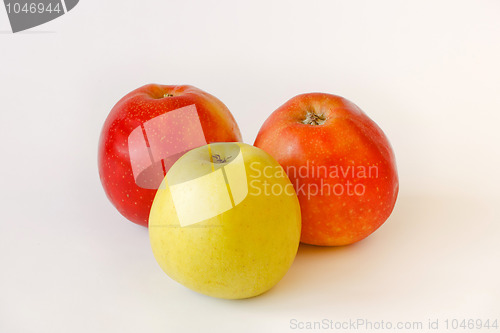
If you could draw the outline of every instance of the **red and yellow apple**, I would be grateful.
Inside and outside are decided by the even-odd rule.
[[[179,86],[150,84],[137,89],[124,96],[112,109],[105,122],[101,132],[98,151],[98,165],[101,182],[109,199],[121,214],[131,221],[147,227],[151,206],[156,192],[168,170],[178,158],[191,149],[215,142],[230,142],[241,141],[241,135],[237,123],[225,105],[215,97],[195,87],[183,85]]]
[[[302,215],[302,228],[301,241],[308,244],[330,246],[347,245],[363,239],[372,233],[384,223],[390,215],[396,202],[399,185],[394,153],[385,134],[361,109],[351,102],[341,97],[323,93],[310,93],[294,97],[276,110],[265,122],[259,132],[255,142],[256,146],[268,152],[283,166],[296,190],[300,203]]]

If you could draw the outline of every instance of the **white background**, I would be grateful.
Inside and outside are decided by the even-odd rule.
[[[423,321],[438,319],[443,331],[445,319],[500,319],[500,215],[499,211],[500,115],[500,1],[180,1],[82,0],[72,11],[58,19],[23,33],[11,34],[5,10],[0,6],[0,133],[1,142],[0,295],[0,332],[225,332],[292,332],[289,320],[310,321],[320,320]],[[400,193],[394,213],[386,223],[368,239],[346,248],[301,247],[291,270],[275,288],[260,297],[238,301],[220,300],[197,294],[172,281],[159,268],[150,249],[147,230],[124,219],[109,203],[100,184],[97,169],[97,145],[100,129],[110,109],[127,92],[151,82],[169,84],[191,84],[214,94],[227,105],[240,125],[245,142],[252,143],[262,123],[274,109],[298,93],[317,91],[339,94],[355,102],[384,129],[395,150],[400,176]]]

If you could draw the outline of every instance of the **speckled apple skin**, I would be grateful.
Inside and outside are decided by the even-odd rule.
[[[297,191],[302,213],[302,229],[301,242],[314,245],[333,246],[348,245],[366,238],[384,223],[390,215],[395,205],[399,187],[398,175],[393,150],[385,134],[361,109],[351,102],[339,96],[322,93],[309,93],[296,96],[274,111],[261,127],[254,145],[268,152],[283,166]],[[377,178],[372,171],[371,178],[357,177],[358,173],[339,178],[331,177],[311,177],[311,172],[305,177],[300,176],[297,171],[302,166],[310,169],[314,165],[317,172],[319,166],[343,168],[348,171],[347,166],[376,166],[378,171]],[[356,184],[360,183],[365,186],[364,196],[348,195],[347,191],[340,195],[329,193],[325,190],[316,195],[299,190],[326,184],[332,188],[341,181],[345,190],[347,181]],[[325,117],[324,123],[317,125],[304,124],[307,113],[312,111]],[[289,172],[295,168],[295,175]]]
[[[112,109],[103,126],[100,137],[98,151],[98,166],[101,182],[108,198],[120,213],[129,220],[143,226],[147,226],[150,210],[156,191],[157,190],[141,188],[136,184],[132,170],[128,147],[128,137],[133,130],[147,121],[165,113],[187,106],[195,104],[207,142],[234,142],[242,140],[239,128],[234,118],[226,106],[217,98],[197,88],[187,85],[169,85],[149,84],[132,91],[121,99]],[[165,94],[173,95],[165,98]]]

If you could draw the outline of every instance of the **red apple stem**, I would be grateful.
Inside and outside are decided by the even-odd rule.
[[[318,114],[313,111],[308,111],[306,115],[306,117],[302,122],[303,124],[310,125],[321,125],[326,121],[326,117],[322,114]]]

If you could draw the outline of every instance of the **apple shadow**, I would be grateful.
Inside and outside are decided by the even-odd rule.
[[[427,282],[426,276],[431,276],[440,270],[442,260],[459,260],[454,251],[473,237],[480,237],[481,231],[472,236],[468,226],[477,218],[477,213],[484,209],[479,200],[454,194],[429,196],[418,194],[401,194],[391,216],[380,228],[367,238],[351,245],[336,247],[324,247],[301,244],[294,262],[284,278],[273,289],[255,299],[285,298],[286,302],[279,302],[291,310],[306,301],[314,306],[316,298],[336,299],[336,303],[349,302],[354,294],[358,294],[360,299],[371,301],[383,295],[388,295],[397,299],[411,288],[417,293],[424,290]],[[424,243],[426,251],[421,251]],[[482,234],[488,232],[483,229]]]

